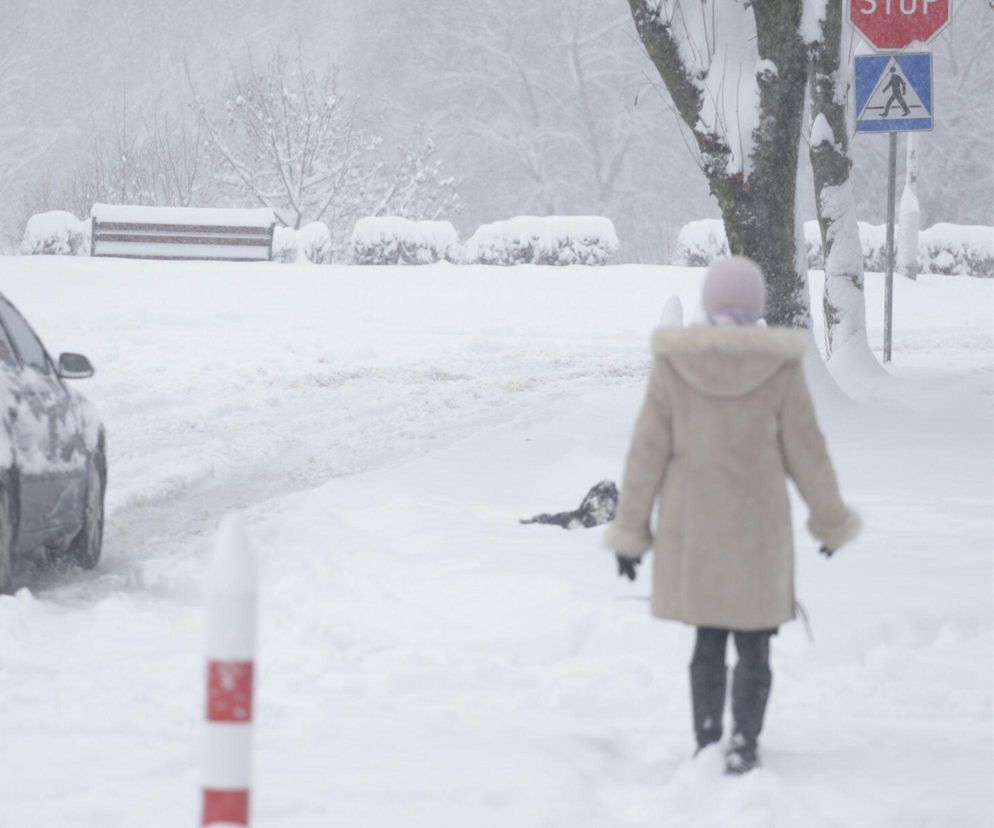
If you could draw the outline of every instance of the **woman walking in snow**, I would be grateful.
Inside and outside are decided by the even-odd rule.
[[[786,477],[792,478],[810,510],[808,527],[828,555],[858,535],[859,517],[842,501],[801,367],[808,340],[799,332],[757,326],[765,311],[766,288],[759,268],[747,258],[731,257],[717,261],[706,274],[701,300],[709,324],[676,330],[656,330],[652,339],[654,362],[644,403],[635,426],[616,518],[605,533],[605,545],[616,552],[620,574],[633,579],[642,555],[654,548],[652,611],[659,618],[678,620],[698,627],[690,670],[694,727],[699,750],[721,739],[726,686],[725,652],[729,634],[734,638],[738,656],[732,679],[732,739],[726,755],[726,773],[743,773],[758,765],[757,746],[771,684],[769,637],[795,614],[793,540]],[[649,522],[654,504],[661,492],[655,539]]]

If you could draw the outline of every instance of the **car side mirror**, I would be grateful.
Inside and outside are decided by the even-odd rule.
[[[58,366],[58,375],[63,378],[68,379],[84,379],[94,376],[94,368],[86,356],[74,353],[63,353],[59,355]]]

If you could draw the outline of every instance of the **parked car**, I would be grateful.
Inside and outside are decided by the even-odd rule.
[[[64,353],[54,362],[26,320],[6,298],[0,294],[0,592],[9,589],[12,566],[16,557],[41,552],[66,555],[86,569],[96,566],[101,553],[107,471],[104,429],[94,407],[65,381],[90,377],[94,372],[89,360],[80,354]]]

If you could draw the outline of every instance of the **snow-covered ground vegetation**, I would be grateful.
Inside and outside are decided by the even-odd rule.
[[[307,260],[315,264],[331,264],[333,256],[333,245],[328,226],[324,222],[317,221],[306,224],[297,231],[296,230],[298,250]]]
[[[277,225],[274,229],[273,237],[272,256],[272,261],[283,263],[293,263],[297,261],[300,255],[300,245],[297,233],[293,228]]]
[[[813,625],[813,641],[793,622],[773,640],[774,685],[762,744],[764,767],[742,779],[724,779],[715,753],[693,760],[687,670],[693,631],[649,619],[645,573],[633,584],[620,579],[595,530],[519,525],[518,518],[573,508],[594,482],[618,478],[649,365],[647,339],[671,294],[695,317],[701,270],[675,267],[546,268],[428,267],[415,269],[0,258],[0,290],[20,306],[52,350],[78,350],[93,358],[97,376],[81,385],[107,422],[110,465],[105,559],[94,573],[22,571],[16,595],[0,597],[0,797],[3,825],[166,828],[196,824],[203,689],[205,549],[223,514],[240,511],[261,557],[254,826],[494,826],[789,826],[793,828],[906,828],[913,825],[989,826],[994,815],[992,727],[992,370],[994,281],[927,276],[896,282],[894,362],[883,376],[832,364],[845,398],[818,386],[818,407],[845,495],[865,516],[863,537],[828,561],[817,555],[795,501],[799,596]],[[875,349],[881,344],[882,277],[868,273],[868,335]],[[812,310],[820,327],[821,274],[813,273]]]
[[[994,228],[980,225],[959,225],[941,222],[919,233],[919,267],[927,272],[988,277],[994,277]]]
[[[508,265],[529,264],[565,266],[570,265],[604,265],[617,250],[618,241],[614,226],[610,219],[597,216],[517,216],[510,219],[481,225],[466,243],[463,258],[468,264]]]
[[[709,265],[716,259],[729,254],[729,249],[722,219],[703,219],[689,222],[680,229],[678,236],[674,264],[695,267],[704,267]]]
[[[429,264],[445,260],[453,255],[459,240],[457,232],[449,221],[414,221],[405,218],[385,216],[363,218],[356,222],[351,238],[351,255],[353,263],[365,265]]]
[[[979,225],[956,225],[948,223],[941,223],[920,231],[918,235],[918,272],[952,275],[964,275],[989,278],[994,276],[994,227]],[[860,222],[859,225],[865,268],[880,271],[886,267],[886,225],[876,225]],[[901,233],[898,226],[896,233]]]
[[[979,225],[962,225],[939,223],[918,233],[918,267],[920,272],[951,275],[965,275],[986,278],[994,277],[994,227]],[[693,266],[706,266],[719,257],[728,254],[727,241],[721,219],[704,219],[687,223],[680,230],[674,264]],[[886,226],[858,222],[864,267],[868,271],[883,271],[886,266]],[[823,266],[821,239],[817,221],[809,221],[804,223],[804,235],[808,268],[819,268]]]
[[[65,211],[49,211],[31,216],[25,228],[20,247],[20,253],[24,255],[78,255],[89,252],[88,245],[84,245],[86,235],[83,223],[74,215]]]

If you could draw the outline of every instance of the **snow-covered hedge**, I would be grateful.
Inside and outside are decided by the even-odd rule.
[[[287,264],[301,261],[309,261],[315,264],[331,264],[333,257],[333,245],[329,229],[323,222],[312,222],[299,229],[282,226],[275,226],[274,231],[271,260]]]
[[[994,227],[941,223],[919,232],[918,259],[919,272],[952,275],[964,275],[987,278],[994,277]],[[886,225],[876,225],[860,222],[859,227],[865,271],[882,272],[886,270]],[[817,268],[822,266],[820,235],[817,239]]]
[[[20,249],[21,255],[86,255],[90,251],[87,242],[89,222],[83,222],[70,213],[63,211],[49,211],[31,216],[27,223]]]
[[[994,227],[978,225],[960,225],[941,223],[920,232],[918,250],[920,266],[923,272],[977,276],[987,278],[994,278]]]
[[[333,255],[333,246],[329,229],[325,223],[319,221],[310,223],[299,229],[296,234],[299,252],[309,261],[315,264],[331,264]]]
[[[429,264],[451,258],[458,244],[458,236],[452,224],[446,221],[418,221],[397,217],[367,217],[356,221],[351,238],[351,253],[353,262],[364,265]]]
[[[886,225],[874,225],[864,222],[858,222],[861,246],[863,253],[863,263],[865,271],[880,272],[885,271],[887,262],[886,239]]]
[[[822,244],[819,223],[815,220],[804,222],[803,233],[806,247],[805,251],[807,267],[810,269],[823,269],[824,263]]]
[[[701,268],[709,265],[716,259],[730,254],[722,220],[718,219],[702,219],[685,224],[679,232],[674,264]]]
[[[918,252],[919,272],[927,273],[965,275],[988,278],[994,277],[994,227],[941,223],[920,232]],[[682,228],[679,235],[675,264],[691,266],[707,266],[717,258],[729,254],[722,221],[713,219],[690,222]],[[865,271],[881,272],[886,269],[886,226],[858,222]],[[804,227],[807,263],[809,268],[820,269],[824,266],[820,231],[817,221],[807,221]]]
[[[299,254],[299,245],[297,233],[293,228],[277,225],[274,229],[272,252],[272,261],[284,263],[291,263],[296,262]]]
[[[480,226],[467,243],[463,252],[463,261],[470,264],[513,265],[530,263],[544,265],[603,265],[617,251],[618,241],[614,226],[610,219],[594,216],[520,216]]]

